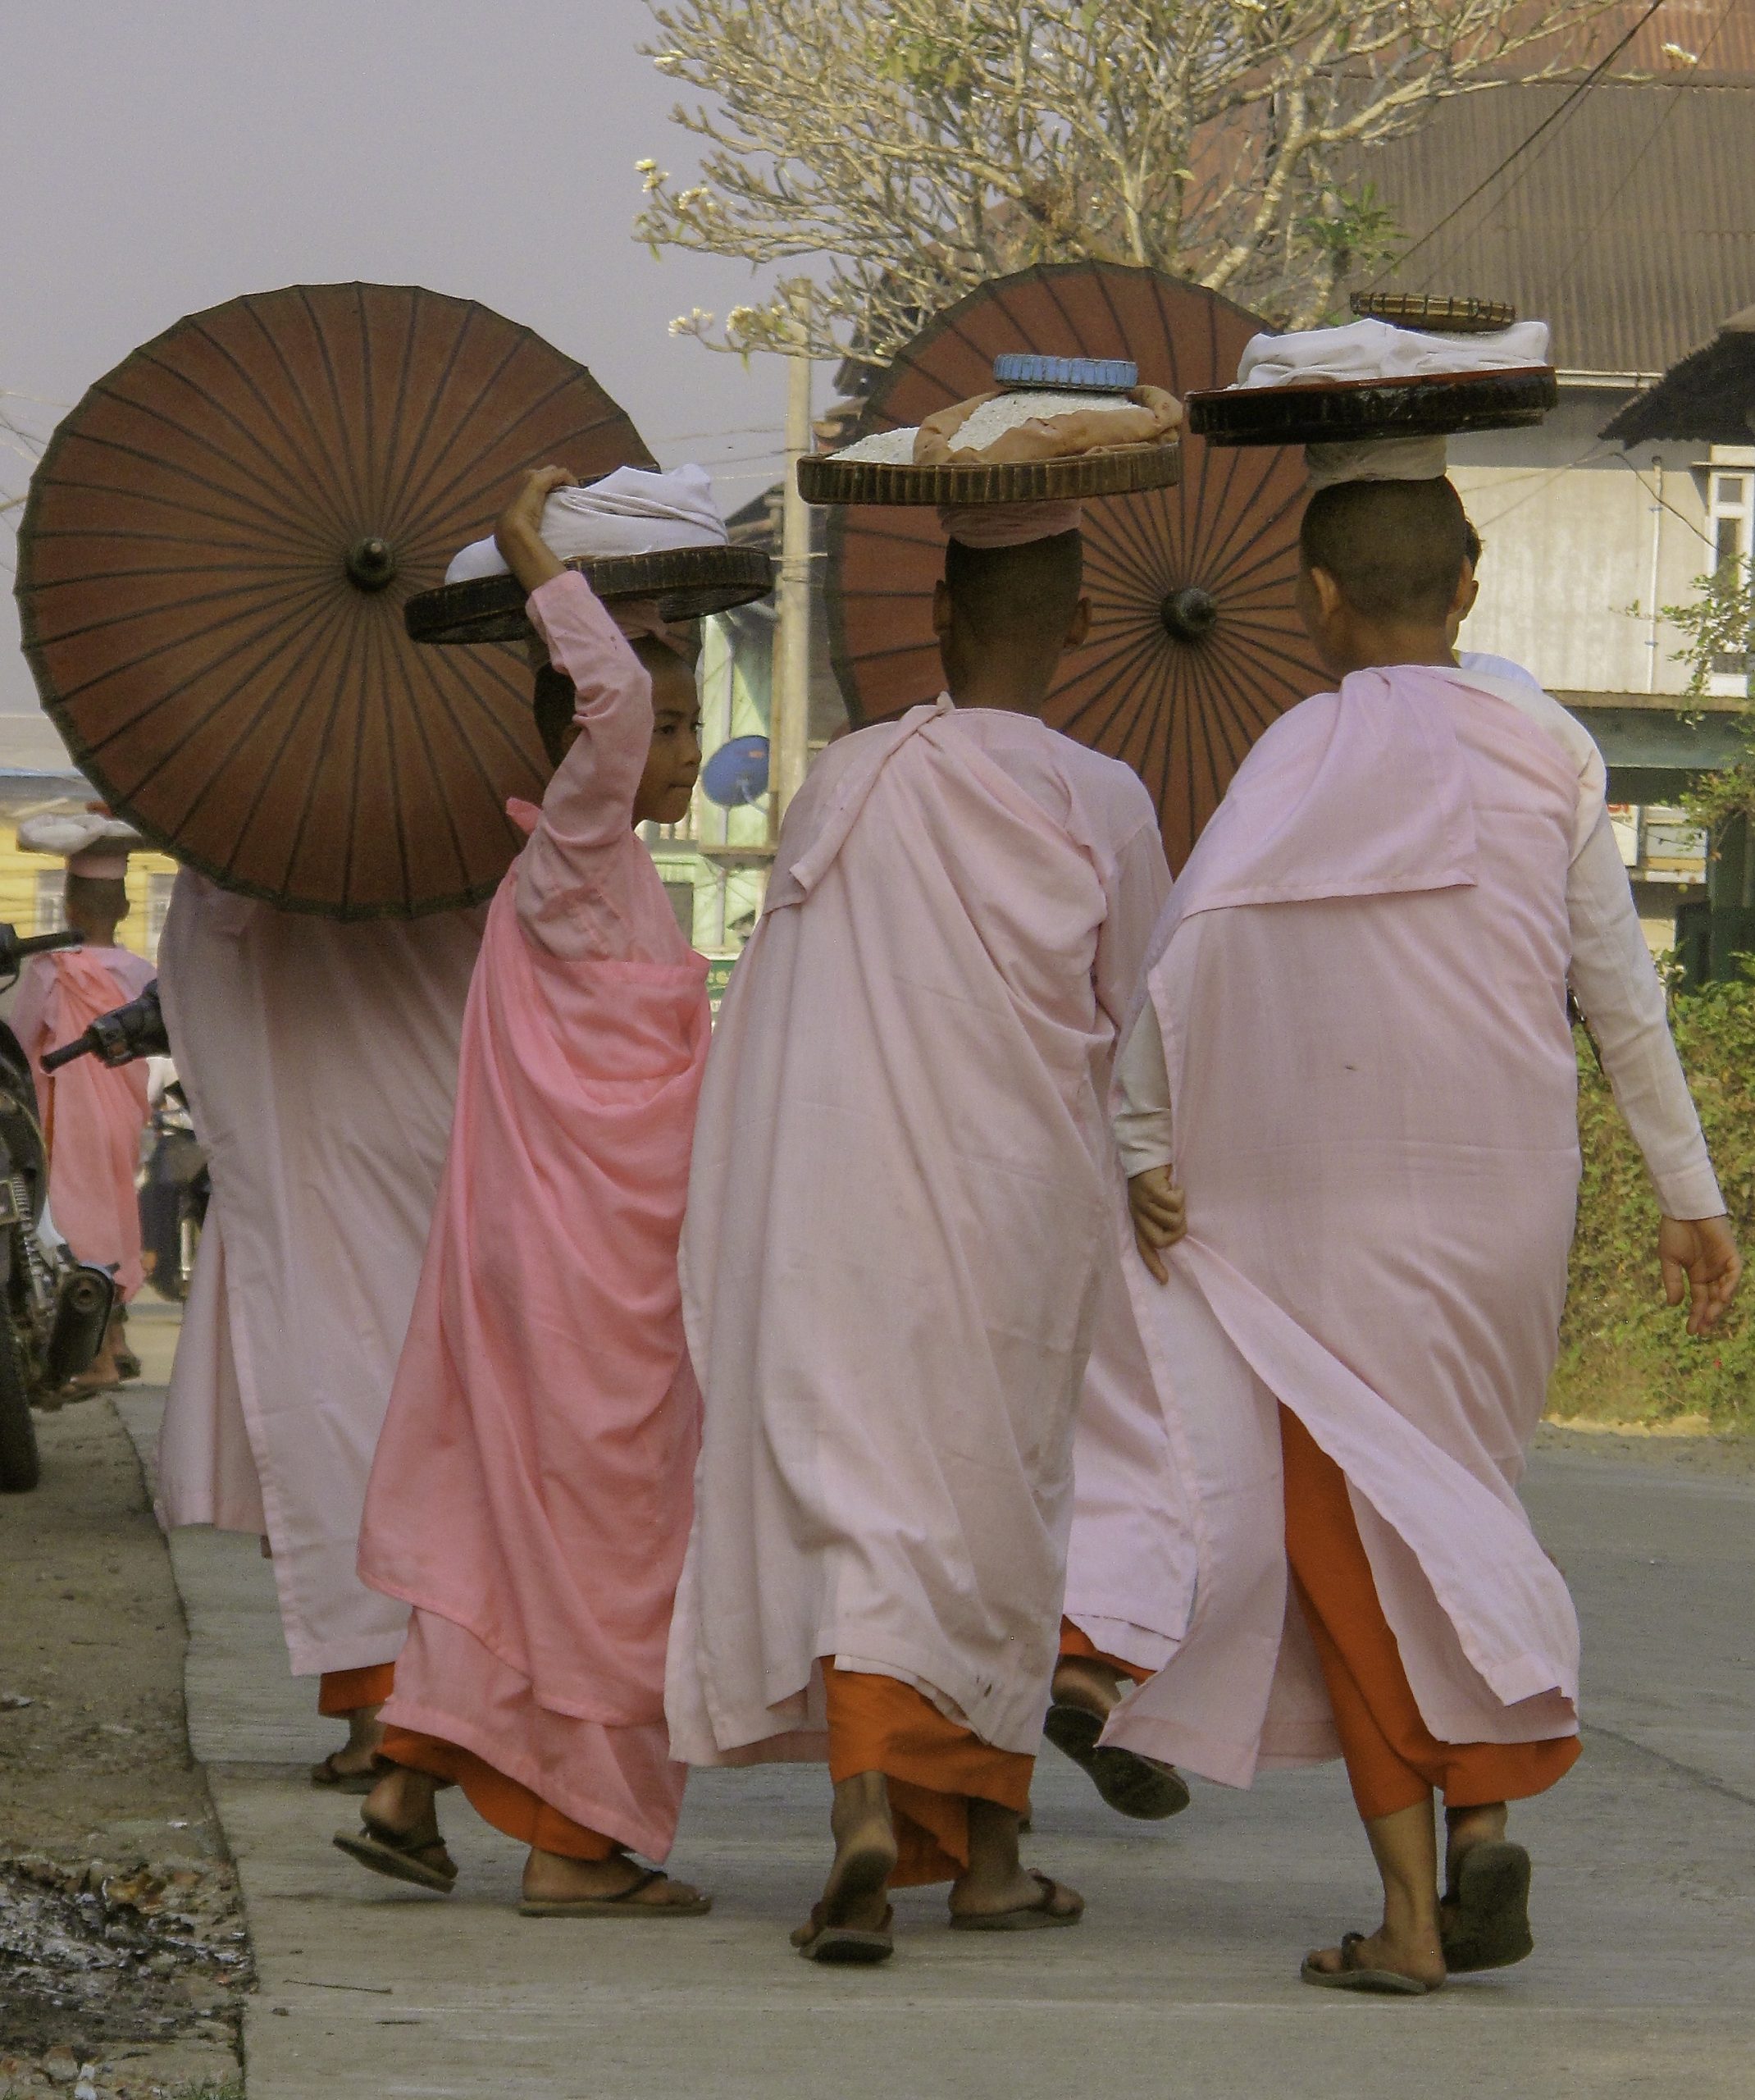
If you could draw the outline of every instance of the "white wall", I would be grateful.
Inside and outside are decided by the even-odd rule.
[[[1682,638],[1668,623],[1653,621],[1655,605],[1682,602],[1711,560],[1705,532],[1704,446],[1643,445],[1630,453],[1597,436],[1627,396],[1568,389],[1555,413],[1540,427],[1457,437],[1451,441],[1452,475],[1484,541],[1481,598],[1463,633],[1462,646],[1504,655],[1524,664],[1551,691],[1610,695],[1678,694],[1686,687],[1688,669],[1675,658]]]

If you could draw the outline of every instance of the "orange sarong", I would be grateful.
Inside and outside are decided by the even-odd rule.
[[[1352,1509],[1345,1477],[1294,1414],[1282,1407],[1279,1416],[1283,1442],[1287,1548],[1293,1582],[1320,1661],[1356,1805],[1367,1821],[1421,1804],[1436,1789],[1449,1807],[1464,1808],[1529,1797],[1552,1787],[1576,1760],[1580,1746],[1576,1737],[1515,1744],[1443,1742],[1430,1733],[1422,1718],[1380,1601]]]
[[[361,1708],[380,1705],[390,1696],[394,1678],[394,1662],[378,1665],[321,1673],[319,1683],[318,1711],[326,1717],[344,1718]]]
[[[527,1787],[498,1771],[473,1752],[434,1737],[387,1727],[380,1754],[391,1763],[431,1774],[448,1784],[457,1784],[483,1819],[510,1837],[535,1848],[567,1857],[604,1860],[621,1849],[611,1839],[576,1823],[545,1803]],[[382,1705],[394,1690],[394,1663],[353,1670],[324,1673],[320,1683],[319,1710],[327,1716],[344,1715],[359,1707]]]
[[[1062,1618],[1058,1652],[1062,1655],[1094,1660],[1121,1673],[1135,1684],[1145,1683],[1153,1673],[1101,1651],[1069,1618]]]
[[[821,1662],[827,1695],[830,1776],[834,1783],[873,1769],[885,1774],[900,1853],[889,1885],[904,1887],[956,1879],[969,1863],[969,1803],[971,1798],[992,1802],[1021,1816],[1028,1811],[1034,1757],[993,1748],[939,1712],[922,1694],[894,1678],[839,1670],[828,1658]]]

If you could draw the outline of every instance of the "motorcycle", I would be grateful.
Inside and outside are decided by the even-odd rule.
[[[38,1485],[41,1468],[31,1409],[89,1367],[101,1348],[115,1300],[115,1281],[107,1270],[78,1262],[66,1245],[46,1245],[43,1231],[48,1198],[48,1157],[30,1061],[11,1028],[0,1022],[0,1492],[25,1492]],[[70,930],[26,938],[0,922],[0,990],[15,984],[21,963],[31,955],[80,946],[81,935]]]

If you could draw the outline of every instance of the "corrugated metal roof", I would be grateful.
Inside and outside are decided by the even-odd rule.
[[[1379,287],[1513,299],[1522,315],[1552,322],[1554,362],[1564,371],[1657,373],[1714,335],[1721,320],[1755,300],[1755,77],[1712,78],[1688,72],[1634,84],[1598,84],[1453,220],[1438,228],[1446,214],[1512,154],[1571,91],[1566,83],[1520,83],[1445,102],[1410,136],[1372,149],[1363,170],[1413,245],[1402,264],[1372,281]]]

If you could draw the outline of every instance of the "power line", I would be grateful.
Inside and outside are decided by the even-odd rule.
[[[1373,282],[1380,284],[1393,267],[1397,272],[1463,213],[1552,127],[1565,117],[1628,47],[1662,7],[1665,0],[1653,0],[1622,38],[1574,88],[1499,164],[1415,243],[1383,271]]]

